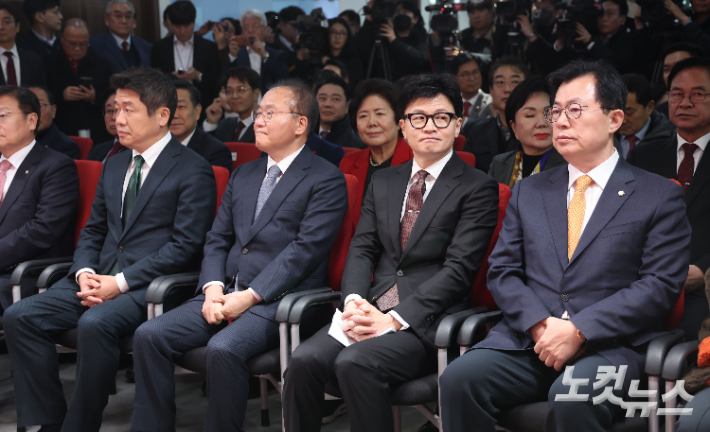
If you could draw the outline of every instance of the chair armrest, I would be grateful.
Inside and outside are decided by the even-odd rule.
[[[69,270],[70,270],[73,263],[71,262],[63,262],[61,263],[53,264],[44,269],[40,275],[38,279],[37,286],[40,291],[46,289],[56,282],[59,279],[68,275]]]
[[[686,370],[686,365],[688,357],[692,354],[698,351],[699,344],[698,340],[682,343],[675,346],[669,351],[665,359],[663,366],[662,376],[665,380],[674,382],[677,380],[681,379]]]
[[[288,321],[291,310],[297,301],[304,296],[327,293],[331,292],[330,288],[324,287],[322,288],[317,288],[298,292],[290,293],[283,297],[280,302],[276,312],[275,319],[277,322],[284,323]]]
[[[149,304],[148,309],[148,320],[156,317],[181,304],[194,296],[196,284],[199,282],[199,272],[188,272],[158,277],[152,281],[147,290],[145,296],[146,302]]]
[[[74,258],[70,255],[65,257],[52,258],[36,260],[32,260],[21,263],[14,269],[10,279],[10,285],[19,285],[23,277],[36,273],[38,274],[49,266],[55,264],[69,262]]]
[[[684,331],[679,329],[674,329],[671,333],[657,337],[650,341],[648,346],[645,367],[646,374],[653,376],[660,376],[662,372],[664,361],[668,353],[672,348],[683,340],[684,336]]]
[[[473,342],[476,332],[482,325],[486,324],[497,323],[504,317],[502,311],[494,311],[492,312],[487,312],[474,315],[466,319],[460,328],[457,340],[458,345],[464,347],[469,347],[473,345]]]
[[[489,310],[485,307],[481,306],[452,314],[444,318],[438,325],[435,336],[435,344],[437,348],[444,349],[448,348],[464,321],[473,315],[483,313]]]
[[[326,292],[328,293],[310,295],[301,297],[293,306],[289,315],[288,323],[293,324],[300,324],[307,309],[313,306],[330,303],[341,302],[341,292]]]

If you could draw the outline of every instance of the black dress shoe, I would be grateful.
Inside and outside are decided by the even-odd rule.
[[[439,429],[430,421],[428,421],[420,427],[418,431],[419,432],[438,432]]]
[[[42,425],[38,432],[61,432],[62,424],[52,424],[50,425]]]

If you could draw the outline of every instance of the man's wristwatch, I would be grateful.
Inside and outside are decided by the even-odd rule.
[[[526,37],[529,39],[531,39],[535,37],[537,35],[535,34],[537,33],[533,32],[528,36]]]
[[[577,330],[576,334],[578,338],[585,342],[587,341],[586,337],[579,331],[581,330]]]

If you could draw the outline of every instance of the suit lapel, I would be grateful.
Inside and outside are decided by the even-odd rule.
[[[709,151],[704,151],[700,161],[686,193],[685,197],[687,206],[690,206],[693,201],[697,198],[701,190],[710,179],[710,156],[707,155]],[[709,149],[707,146],[705,150]]]
[[[568,239],[567,206],[566,199],[568,188],[568,184],[569,174],[567,169],[560,169],[549,178],[550,183],[548,188],[542,190],[542,196],[547,219],[560,263],[562,268],[566,268],[568,264],[567,250],[568,244]]]
[[[400,236],[401,228],[401,215],[403,202],[407,189],[407,185],[411,175],[413,161],[409,161],[399,166],[396,176],[387,182],[387,214],[389,226],[389,231],[395,252],[398,260],[401,260],[402,253]]]
[[[24,53],[18,47],[18,55],[21,67],[20,68],[20,84],[25,83],[29,83],[33,81],[30,76],[31,69],[34,69],[27,66],[31,66],[25,59]],[[26,67],[22,67],[23,64]]]
[[[108,50],[111,54],[121,66],[124,70],[128,70],[128,65],[122,51],[119,48],[111,33],[107,31],[105,39],[106,45]],[[133,36],[131,42],[134,43]]]
[[[193,67],[198,70],[202,67],[207,63],[205,56],[209,54],[209,52],[207,49],[203,49],[204,47],[202,43],[202,38],[195,35],[193,46]]]
[[[677,137],[675,137],[661,148],[656,159],[658,163],[658,174],[669,179],[677,179]]]
[[[21,165],[17,169],[14,177],[6,195],[0,206],[0,224],[2,222],[8,213],[10,208],[25,189],[26,184],[29,178],[34,171],[41,158],[43,147],[35,143],[35,145],[25,158]]]
[[[575,260],[598,235],[601,230],[605,227],[616,214],[621,206],[624,204],[635,191],[634,177],[629,169],[629,165],[622,159],[620,158],[584,230],[569,264],[572,264]],[[621,197],[619,194],[620,190],[624,192]]]
[[[187,147],[199,154],[199,152],[204,142],[204,137],[203,134],[205,133],[198,128],[196,128],[193,135],[188,143]]]

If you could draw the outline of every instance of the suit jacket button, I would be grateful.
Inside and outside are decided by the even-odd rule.
[[[246,255],[248,252],[248,250],[245,246],[242,250],[242,254]]]
[[[118,250],[119,253],[123,252],[124,249],[123,246],[119,246],[117,250]]]
[[[563,302],[567,302],[569,299],[569,295],[567,293],[563,293],[561,296],[561,298]]]
[[[402,270],[398,270],[396,274],[398,274],[396,275],[400,277],[404,276],[404,274]]]

